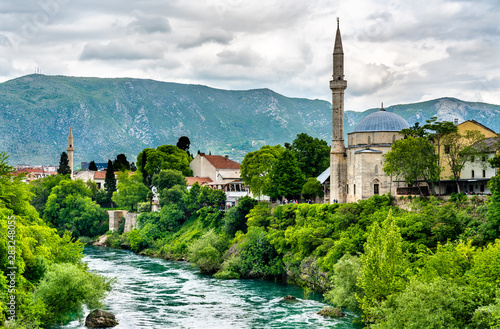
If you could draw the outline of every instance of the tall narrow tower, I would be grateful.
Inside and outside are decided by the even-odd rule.
[[[69,163],[70,171],[70,177],[73,178],[73,151],[74,153],[73,138],[72,129],[70,126],[70,129],[68,137],[68,145],[67,150]]]
[[[330,82],[330,88],[332,91],[332,112],[333,134],[330,157],[330,203],[337,202],[342,203],[346,202],[346,181],[347,174],[346,151],[344,141],[344,92],[347,87],[347,82],[344,78],[344,57],[340,31],[339,26],[339,18],[337,18],[337,29],[333,54],[333,78]]]

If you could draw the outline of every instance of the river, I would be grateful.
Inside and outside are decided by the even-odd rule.
[[[111,277],[116,277],[117,281],[112,292],[106,297],[104,309],[115,314],[119,323],[116,329],[141,328],[203,328],[223,329],[228,328],[320,328],[353,329],[362,327],[351,323],[355,315],[349,312],[347,318],[337,319],[326,319],[316,314],[325,304],[320,294],[305,291],[299,287],[263,280],[220,280],[201,274],[187,262],[168,261],[136,255],[130,251],[93,247],[85,247],[84,251],[85,255],[84,259],[91,271]],[[76,320],[61,328],[67,329],[86,328],[83,323]],[[282,297],[289,295],[297,297],[298,302],[283,302]]]

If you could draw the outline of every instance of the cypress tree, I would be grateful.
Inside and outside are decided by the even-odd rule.
[[[69,166],[69,161],[68,156],[66,152],[62,152],[60,157],[59,168],[58,167],[57,173],[63,175],[71,174],[71,170]]]
[[[106,170],[105,182],[104,187],[106,191],[106,198],[108,202],[111,202],[111,198],[113,194],[113,192],[117,190],[116,185],[117,185],[115,176],[114,171],[113,164],[111,160],[108,160],[107,171]]]
[[[94,161],[91,161],[88,168],[89,171],[96,171],[98,170],[96,165]]]

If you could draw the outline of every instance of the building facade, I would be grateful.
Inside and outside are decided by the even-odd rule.
[[[333,135],[330,159],[330,169],[329,185],[328,189],[325,177],[327,172],[323,173],[318,179],[323,185],[327,194],[329,189],[329,199],[330,203],[338,203],[353,202],[370,197],[377,194],[391,193],[395,194],[397,186],[392,181],[391,177],[386,176],[382,169],[384,156],[391,148],[393,142],[403,137],[398,133],[401,129],[409,127],[408,123],[399,115],[384,110],[383,105],[380,111],[374,112],[363,118],[356,126],[353,133],[348,134],[348,146],[346,150],[344,138],[344,92],[347,86],[347,82],[344,78],[344,57],[338,19],[333,58],[333,78],[330,82],[330,88],[332,92],[332,125]]]

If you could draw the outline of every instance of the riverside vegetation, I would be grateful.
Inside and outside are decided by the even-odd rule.
[[[500,328],[500,240],[495,240],[499,237],[500,215],[500,177],[496,176],[490,182],[492,197],[485,203],[476,197],[469,199],[463,194],[455,194],[450,201],[444,202],[435,198],[406,200],[406,210],[396,206],[391,195],[377,196],[351,204],[292,204],[276,206],[245,197],[234,207],[224,212],[225,193],[195,184],[189,191],[180,172],[166,169],[151,179],[160,189],[161,212],[143,212],[138,218],[139,228],[121,235],[116,232],[109,232],[108,243],[111,247],[126,247],[143,254],[170,259],[188,260],[203,272],[221,279],[256,278],[282,280],[322,292],[329,303],[338,308],[361,311],[366,326],[372,328]],[[140,208],[148,210],[147,203]]]
[[[277,206],[245,197],[233,208],[225,209],[225,193],[196,184],[188,190],[182,172],[187,168],[173,164],[150,160],[147,153],[138,163],[138,170],[134,175],[124,174],[112,199],[119,205],[126,207],[151,197],[147,191],[151,184],[158,188],[161,212],[150,212],[150,202],[139,204],[138,228],[124,234],[107,231],[109,247],[129,248],[138,253],[169,259],[188,260],[203,272],[221,279],[254,278],[281,280],[322,292],[329,303],[340,310],[347,309],[359,311],[367,328],[500,328],[500,299],[498,283],[500,279],[500,243],[498,239],[500,223],[500,179],[497,175],[489,182],[492,195],[486,204],[476,197],[469,199],[458,193],[447,203],[433,198],[408,200],[404,209],[394,205],[394,199],[388,194],[349,204],[290,204]],[[93,235],[104,230],[96,216],[87,218],[75,211],[72,221],[60,221],[69,202],[86,203],[97,217],[101,209],[93,201],[92,186],[82,186],[62,178],[53,178],[52,187],[46,186],[51,180],[44,180],[31,187],[39,203],[37,208],[61,233],[68,228],[76,235]],[[258,182],[261,193],[290,199],[300,193],[293,182],[292,188],[278,178],[282,175],[276,170],[288,170],[298,177],[296,166],[300,168],[293,145],[284,147],[265,147],[253,154],[254,158],[264,158],[269,166],[252,166],[252,162],[244,161],[241,171],[261,176]],[[288,165],[272,165],[281,161]],[[50,201],[61,206],[50,206]],[[302,175],[303,183],[308,175]],[[62,237],[71,240],[68,234]]]
[[[82,260],[83,244],[75,240],[69,231],[60,230],[59,235],[55,228],[40,216],[36,209],[30,203],[33,194],[28,190],[28,186],[12,174],[13,169],[6,163],[7,157],[5,153],[0,153],[0,326],[11,328],[37,328],[63,322],[73,317],[81,316],[82,306],[95,307],[100,306],[100,301],[111,288],[112,280],[89,272]],[[59,176],[60,184],[50,196],[45,209],[52,214],[51,204],[70,184]],[[89,211],[89,200],[83,197],[73,203],[82,207],[81,212]],[[76,223],[72,228],[76,231],[81,227]],[[87,222],[88,216],[80,219]],[[57,220],[62,217],[56,216]]]

